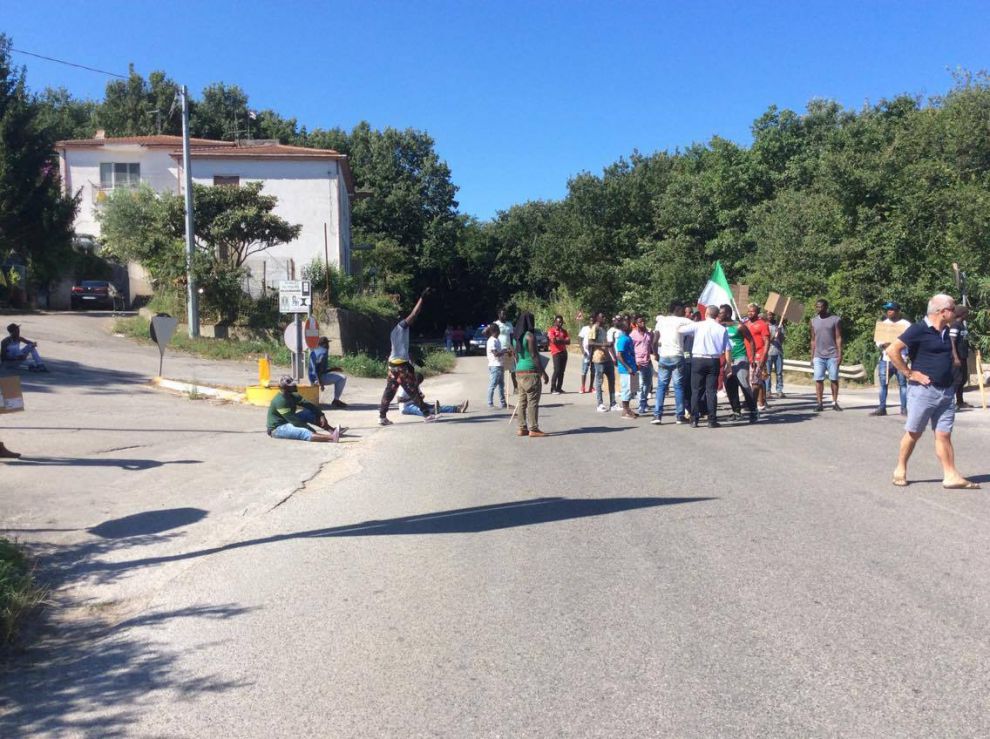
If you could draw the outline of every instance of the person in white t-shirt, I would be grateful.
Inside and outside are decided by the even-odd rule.
[[[578,334],[581,345],[582,352],[581,383],[580,393],[590,393],[592,389],[590,384],[585,384],[591,367],[591,352],[588,346],[588,338],[591,333],[591,324],[583,325]]]
[[[505,393],[505,374],[504,357],[507,352],[503,347],[500,338],[500,328],[497,323],[493,323],[485,328],[486,344],[486,354],[490,377],[487,398],[487,404],[489,408],[494,408],[494,394],[497,387],[499,395],[500,407],[507,408]]]
[[[684,307],[680,302],[672,302],[669,307],[668,315],[657,316],[655,327],[656,354],[658,359],[657,385],[652,425],[661,425],[666,392],[673,379],[675,410],[675,422],[680,425],[687,421],[685,407],[685,384],[690,379],[686,376],[683,338],[685,333],[685,327],[693,327],[694,323],[691,319],[683,317]]]
[[[891,375],[896,376],[899,387],[900,405],[900,415],[907,416],[907,378],[897,370],[887,357],[886,350],[890,344],[875,342],[880,352],[880,359],[878,363],[879,385],[879,407],[869,415],[874,416],[886,416],[886,410],[889,380]],[[911,327],[911,323],[902,317],[900,304],[890,300],[882,306],[886,314],[882,323],[900,327],[901,333]]]

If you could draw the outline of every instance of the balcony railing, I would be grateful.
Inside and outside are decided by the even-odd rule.
[[[92,204],[101,206],[115,189],[128,189],[132,190],[138,188],[141,182],[125,183],[113,185],[101,185],[96,183],[90,182]]]

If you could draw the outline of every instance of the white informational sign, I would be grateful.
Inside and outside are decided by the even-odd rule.
[[[280,313],[298,313],[305,314],[310,312],[312,304],[311,282],[307,280],[285,280],[279,282],[279,307]]]

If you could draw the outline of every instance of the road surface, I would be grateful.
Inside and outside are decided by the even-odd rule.
[[[1,733],[115,736],[767,736],[988,735],[990,728],[990,510],[987,492],[944,491],[929,439],[920,444],[906,490],[889,485],[901,419],[868,417],[873,392],[848,393],[845,412],[816,415],[806,390],[776,404],[763,423],[711,429],[628,421],[595,411],[588,395],[543,396],[544,439],[516,438],[505,412],[484,409],[485,360],[462,359],[455,374],[432,382],[444,403],[470,396],[473,412],[432,425],[415,422],[374,430],[373,387],[354,417],[363,428],[356,442],[335,448],[269,440],[252,411],[144,390],[124,396],[80,384],[57,392],[64,416],[49,409],[3,418],[2,438],[13,446],[67,456],[147,458],[148,467],[72,467],[87,485],[44,485],[50,469],[4,465],[4,521],[21,529],[79,527],[110,519],[109,530],[76,532],[64,545],[42,532],[20,534],[69,551],[79,560],[66,568],[66,593],[92,602],[77,631],[63,625],[59,649],[38,648],[7,674]],[[990,488],[990,419],[980,411],[959,413],[956,438],[961,469]],[[124,405],[135,427],[157,424],[178,430],[167,433],[134,432],[141,450],[92,452],[120,442],[101,414],[119,416]],[[151,522],[130,530],[115,519],[144,512]],[[156,493],[127,502],[146,480]],[[62,422],[87,433],[46,430]]]

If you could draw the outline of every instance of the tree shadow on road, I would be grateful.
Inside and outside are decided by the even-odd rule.
[[[105,569],[111,578],[115,572],[205,556],[246,547],[276,543],[289,540],[361,536],[422,535],[441,534],[479,533],[502,529],[548,523],[646,508],[718,500],[714,497],[660,497],[581,499],[549,497],[514,502],[436,512],[422,515],[361,522],[355,524],[296,532],[238,542],[201,550],[134,560],[93,565],[91,569]]]
[[[146,614],[109,626],[101,618],[89,617],[58,624],[45,623],[35,646],[19,653],[6,655],[0,670],[0,736],[48,735],[53,736],[78,735],[108,737],[132,735],[131,725],[138,720],[145,704],[159,691],[166,691],[169,701],[188,701],[248,685],[245,681],[228,679],[219,674],[205,675],[189,673],[180,666],[181,654],[129,634],[132,628],[184,618],[209,619],[229,619],[247,613],[250,609],[229,604],[216,606],[199,606]]]
[[[119,394],[121,385],[146,385],[154,374],[157,374],[157,365],[150,363],[148,374],[142,374],[60,359],[44,359],[49,372],[40,374],[30,373],[21,376],[21,383],[25,392],[38,393],[50,393],[66,387],[73,388],[86,388],[85,394]]]

